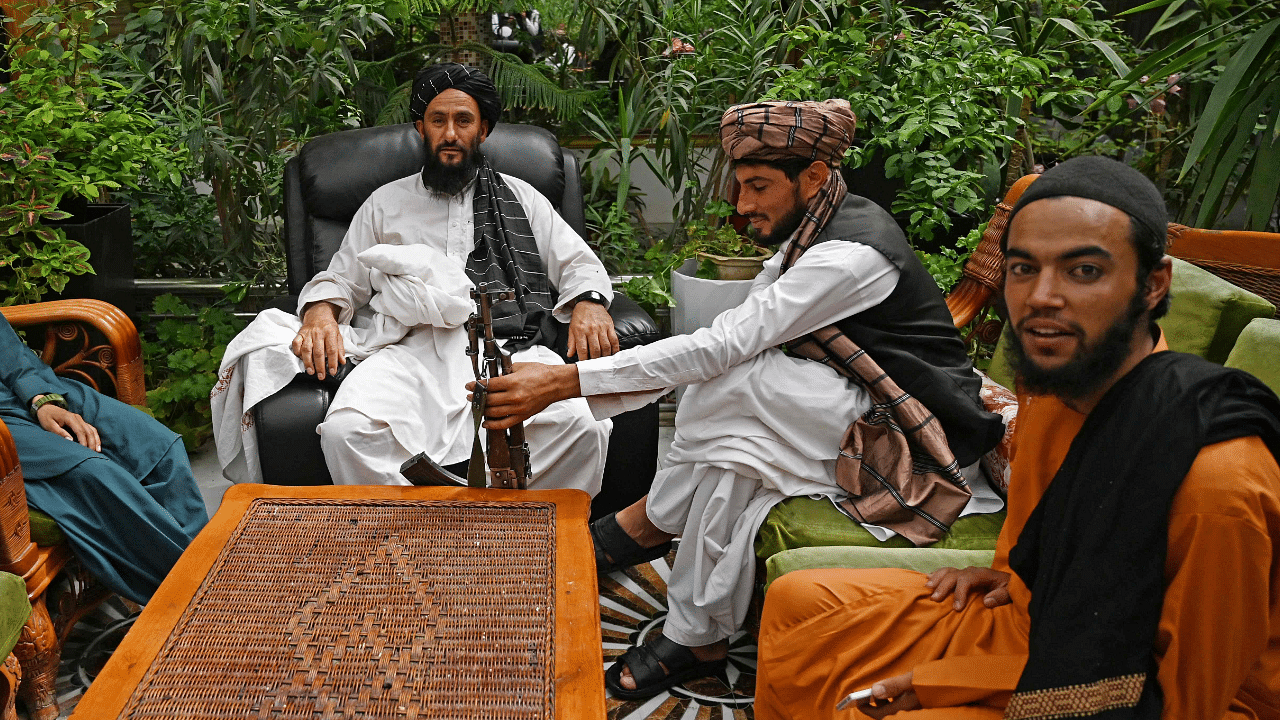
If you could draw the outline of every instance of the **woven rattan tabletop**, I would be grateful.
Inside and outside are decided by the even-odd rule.
[[[193,542],[76,708],[73,718],[491,718],[496,719],[604,718],[604,701],[598,605],[587,518],[590,499],[578,491],[521,491],[353,486],[299,487],[240,485],[230,489],[208,527]]]

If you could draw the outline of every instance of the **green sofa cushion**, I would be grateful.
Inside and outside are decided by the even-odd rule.
[[[778,577],[796,570],[828,568],[851,568],[855,569],[896,567],[928,574],[941,567],[990,567],[995,554],[994,550],[941,549],[936,547],[922,548],[906,548],[833,546],[829,547],[804,547],[780,552],[771,556],[766,562],[766,588]]]
[[[1210,272],[1178,258],[1173,258],[1173,272],[1171,288],[1172,297],[1169,314],[1158,321],[1165,333],[1170,350],[1194,354],[1217,363],[1224,363],[1242,330],[1255,318],[1271,318],[1277,309],[1262,297],[1231,284]],[[992,379],[1007,387],[1013,388],[1012,372],[1008,366],[1005,339],[1003,334],[995,350],[988,373]]]
[[[38,545],[43,547],[54,546],[64,541],[64,535],[53,519],[42,512],[33,508],[29,508],[29,515],[31,539]]]
[[[1259,318],[1251,321],[1240,334],[1226,361],[1226,366],[1243,370],[1252,374],[1266,384],[1274,391],[1280,394],[1280,320]]]
[[[5,572],[0,572],[0,658],[7,657],[18,641],[22,628],[30,613],[31,609],[24,580],[19,576]]]
[[[783,501],[772,509],[763,523],[755,542],[757,557],[764,561],[778,553],[796,548],[820,546],[860,546],[876,548],[914,548],[908,540],[898,534],[883,543],[838,510],[830,501],[821,498],[795,497]],[[993,550],[1005,517],[1005,511],[996,513],[968,516],[957,520],[948,536],[930,547],[940,549]]]
[[[1173,258],[1172,300],[1169,314],[1158,322],[1166,333],[1171,350],[1195,354],[1216,363],[1225,362],[1240,333],[1254,318],[1269,318],[1275,314],[1275,307],[1260,296],[1231,284],[1208,271],[1177,258]]]

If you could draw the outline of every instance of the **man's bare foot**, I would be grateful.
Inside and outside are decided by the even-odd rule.
[[[727,657],[728,646],[728,639],[707,645],[689,648],[699,662],[715,661]],[[624,666],[620,675],[620,685],[629,690],[636,690],[636,684],[629,667]],[[659,663],[665,673],[670,673],[670,669],[663,663]]]

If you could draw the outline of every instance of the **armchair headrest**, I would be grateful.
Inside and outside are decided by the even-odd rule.
[[[338,132],[308,141],[298,156],[302,197],[308,215],[347,223],[371,193],[383,184],[420,172],[424,156],[424,144],[411,123]],[[547,130],[533,126],[500,123],[480,147],[498,172],[521,178],[535,187],[559,210],[563,197],[565,184],[563,156],[555,136]]]

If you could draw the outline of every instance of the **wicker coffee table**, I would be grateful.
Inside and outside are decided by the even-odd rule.
[[[598,598],[587,519],[590,499],[579,491],[521,491],[371,486],[293,487],[239,485],[228,490],[217,513],[180,560],[76,708],[73,718],[370,718],[584,719],[605,716]]]

